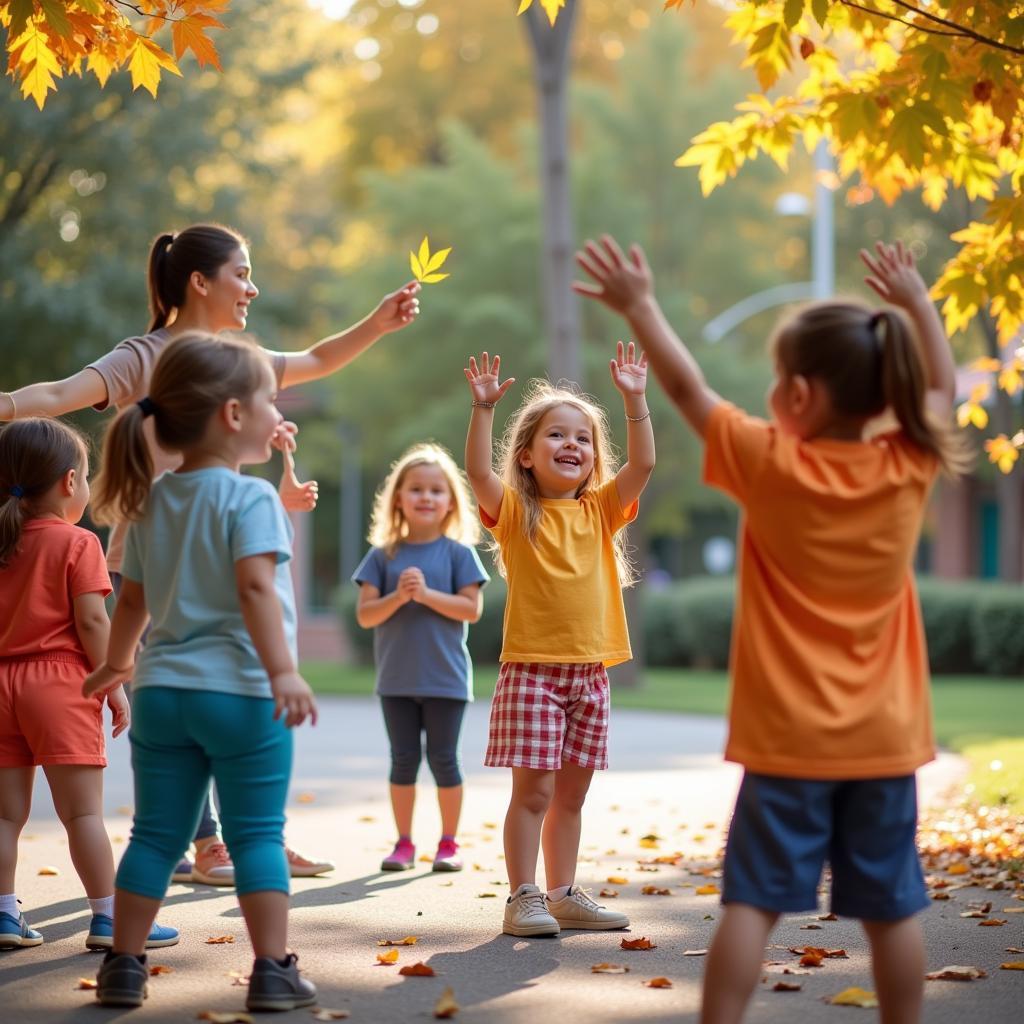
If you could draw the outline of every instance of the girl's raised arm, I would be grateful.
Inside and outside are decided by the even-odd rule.
[[[483,352],[479,365],[474,357],[470,357],[469,367],[464,370],[472,395],[472,412],[467,437],[465,457],[467,476],[478,503],[490,519],[496,521],[499,516],[503,495],[502,481],[492,469],[492,437],[494,408],[516,379],[511,377],[503,383],[499,382],[500,356],[495,355],[492,361],[487,352]]]
[[[641,248],[633,244],[628,259],[612,237],[604,235],[600,245],[588,240],[583,251],[577,253],[577,263],[594,280],[594,284],[575,282],[573,288],[577,293],[602,302],[625,319],[643,350],[663,390],[697,434],[703,437],[708,415],[723,400],[707,384],[699,366],[667,321],[653,293],[653,278]]]
[[[617,344],[617,357],[610,361],[610,370],[613,381],[623,398],[627,427],[627,460],[615,476],[620,505],[626,510],[637,500],[649,481],[655,465],[655,444],[649,409],[646,400],[647,362],[646,355],[642,354],[637,360],[635,344],[631,341],[626,349],[620,340]]]
[[[104,403],[108,400],[107,389],[103,379],[97,371],[91,368],[86,368],[69,377],[55,382],[45,382],[29,385],[14,392],[0,392],[0,422],[31,416],[54,417]]]

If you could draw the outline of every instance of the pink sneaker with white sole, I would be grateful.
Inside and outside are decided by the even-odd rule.
[[[381,862],[381,871],[400,871],[414,867],[416,853],[416,849],[410,838],[403,837],[399,839],[391,853]]]

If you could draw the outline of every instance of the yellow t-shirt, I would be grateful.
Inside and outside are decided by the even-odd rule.
[[[912,566],[927,498],[938,469],[937,458],[913,445],[899,430],[861,443],[824,439],[802,441],[725,403],[712,412],[706,428],[705,481],[731,495],[743,508],[737,602],[731,652],[732,687],[726,757],[757,773],[797,778],[838,779],[881,778],[909,774],[934,757],[927,655]]]
[[[523,506],[517,494],[506,485],[497,522],[480,509],[482,521],[500,546],[508,583],[508,596],[504,613],[503,646],[499,660],[506,662],[618,664],[631,658],[627,626],[614,555],[613,535],[637,517],[638,501],[623,511],[614,480],[585,493],[578,499],[541,499],[543,512],[534,545],[530,543],[523,529]]]

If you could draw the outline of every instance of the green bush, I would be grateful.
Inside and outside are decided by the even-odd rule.
[[[1010,585],[989,585],[979,597],[973,608],[970,620],[976,658],[983,671],[993,674],[1013,676],[1024,676],[1024,588]]]
[[[978,671],[972,620],[972,611],[987,585],[973,581],[957,581],[923,578],[917,582],[931,670],[935,674],[964,674]]]
[[[728,667],[736,583],[733,578],[697,577],[676,585],[680,588],[678,628],[685,630],[689,641],[692,666],[700,668],[724,669]]]

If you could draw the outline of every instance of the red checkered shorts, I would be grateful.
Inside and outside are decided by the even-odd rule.
[[[565,761],[586,769],[604,769],[608,768],[607,745],[609,710],[609,680],[603,664],[547,664],[504,662],[501,666],[491,706],[488,743],[484,762],[486,766],[521,767],[544,770],[557,770]]]

